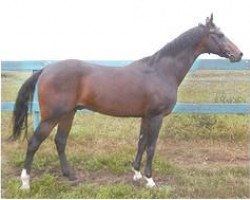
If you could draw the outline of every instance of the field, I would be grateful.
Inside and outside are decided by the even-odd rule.
[[[1,136],[2,140],[1,169],[2,198],[249,198],[249,158],[248,154],[249,130],[249,116],[243,115],[173,114],[165,117],[157,145],[153,175],[158,187],[154,189],[146,189],[143,181],[139,183],[133,183],[132,179],[133,173],[131,169],[132,163],[135,156],[139,131],[140,119],[134,118],[116,118],[94,113],[77,113],[67,145],[67,155],[78,177],[78,181],[71,182],[62,177],[58,158],[54,142],[54,131],[41,146],[34,159],[31,177],[31,191],[21,191],[19,178],[23,163],[27,144],[26,139],[11,143],[6,141],[11,132],[11,113],[1,112]],[[249,102],[250,81],[250,72],[242,71],[199,71],[189,74],[180,87],[178,93],[178,102],[207,102],[226,103]],[[2,72],[2,101],[14,101],[19,87],[29,75],[28,73]],[[32,134],[32,116],[30,116],[30,130],[28,134]]]

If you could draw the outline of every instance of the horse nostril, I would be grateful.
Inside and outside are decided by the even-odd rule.
[[[243,55],[243,53],[241,51],[240,54],[241,58]]]

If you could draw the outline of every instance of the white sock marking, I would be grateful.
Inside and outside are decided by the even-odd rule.
[[[26,169],[23,169],[21,174],[21,178],[20,176],[22,183],[21,189],[23,190],[27,190],[30,189],[30,182],[29,184],[30,179],[30,175],[28,174],[27,173]]]
[[[150,178],[144,177],[147,182],[146,187],[151,188],[155,187],[156,185],[152,177]]]
[[[134,169],[133,168],[134,173],[135,173],[133,177],[133,180],[136,181],[140,180],[142,177],[142,176],[141,172]]]

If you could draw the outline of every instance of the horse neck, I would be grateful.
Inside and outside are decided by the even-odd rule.
[[[187,36],[185,34],[179,38],[175,39],[174,41],[170,43],[154,55],[151,57],[154,58],[155,63],[154,65],[160,70],[162,74],[166,74],[169,78],[169,75],[175,78],[176,81],[178,85],[180,84],[190,69],[192,65],[196,59],[200,54],[204,53],[204,49],[200,48],[202,41],[202,32],[199,33],[195,35],[191,36],[193,30],[191,30],[188,37],[192,38],[196,38],[198,39],[193,39],[188,41],[188,42],[184,41]],[[182,45],[183,41],[184,43],[186,42],[186,44]],[[173,46],[177,45],[177,47],[176,48]]]
[[[171,71],[172,71],[174,76],[175,76],[177,84],[180,85],[181,81],[182,82],[186,75],[189,71],[196,59],[199,55],[195,54],[195,51],[196,50],[187,48],[182,51],[177,55],[173,58],[172,59],[173,65],[170,65],[170,67],[172,67]]]

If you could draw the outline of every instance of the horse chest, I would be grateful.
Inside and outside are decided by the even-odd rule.
[[[164,113],[162,114],[170,113],[173,109],[176,103],[176,90],[161,90],[163,91],[156,92],[153,94],[151,99],[148,111],[151,113]]]

